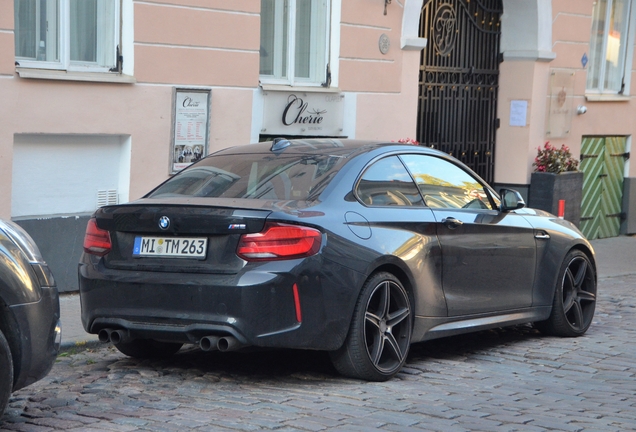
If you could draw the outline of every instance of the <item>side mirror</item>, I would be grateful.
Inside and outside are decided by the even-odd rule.
[[[510,189],[500,189],[501,205],[500,212],[507,212],[525,207],[526,204],[521,195],[518,191]]]

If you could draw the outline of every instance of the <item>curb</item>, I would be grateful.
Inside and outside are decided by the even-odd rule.
[[[110,345],[109,343],[103,343],[96,339],[85,339],[87,340],[64,341],[61,342],[59,353],[66,352],[74,350],[79,350],[80,351],[93,348],[104,347]]]
[[[600,280],[611,279],[620,277],[635,276],[636,272],[630,271],[632,272],[617,273],[609,275],[597,275],[597,279]]]

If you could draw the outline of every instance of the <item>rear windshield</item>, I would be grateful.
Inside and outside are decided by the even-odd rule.
[[[310,200],[316,198],[344,163],[344,157],[329,155],[286,154],[241,154],[239,155],[215,155],[208,157],[179,173],[150,193],[147,197],[154,198],[174,196],[215,197],[278,200]]]

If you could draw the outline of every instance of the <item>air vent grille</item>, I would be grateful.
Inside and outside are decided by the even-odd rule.
[[[113,189],[109,190],[98,190],[97,195],[97,208],[109,205],[113,205],[118,204],[118,197],[117,190]]]

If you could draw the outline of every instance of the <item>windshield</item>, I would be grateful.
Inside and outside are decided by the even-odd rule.
[[[208,157],[179,173],[150,193],[147,197],[152,198],[182,196],[236,198],[279,200],[309,200],[318,196],[344,163],[344,158],[336,155],[284,154],[279,155],[259,153],[255,154],[227,155],[215,155]]]

